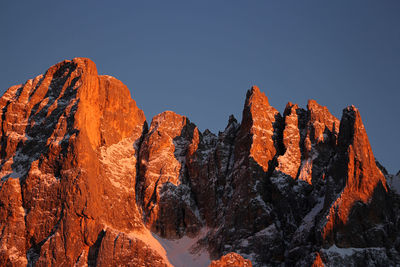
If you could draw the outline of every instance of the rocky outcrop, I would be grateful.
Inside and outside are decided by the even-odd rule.
[[[271,245],[276,247],[271,254],[264,255],[271,258],[280,257],[282,252],[281,245],[271,244],[272,239],[280,243],[279,238],[281,234],[280,230],[274,226],[275,215],[272,211],[272,207],[264,200],[268,185],[265,179],[277,164],[277,158],[280,153],[281,134],[280,129],[282,122],[282,117],[274,108],[270,106],[267,98],[255,85],[247,92],[241,125],[234,136],[233,148],[232,166],[225,175],[223,191],[220,197],[222,205],[218,208],[217,220],[220,224],[209,233],[208,240],[213,255],[218,256],[234,251],[245,254],[250,254],[249,250],[253,247],[254,251],[260,251]],[[253,236],[258,233],[257,237]]]
[[[197,149],[188,160],[188,174],[192,190],[195,196],[196,201],[200,213],[207,227],[219,227],[220,221],[215,219],[221,216],[221,211],[227,206],[230,201],[230,195],[232,191],[229,174],[232,170],[234,162],[234,153],[235,141],[240,124],[239,124],[232,114],[225,129],[216,136],[208,130],[204,131],[200,136],[200,141]]]
[[[354,246],[358,247],[375,246],[384,246],[386,241],[390,239],[384,232],[373,230],[377,232],[368,238],[364,234],[366,229],[373,227],[378,223],[384,223],[392,213],[388,208],[387,190],[386,179],[375,163],[375,159],[363,124],[358,110],[353,106],[344,109],[342,117],[338,141],[338,151],[334,162],[331,168],[328,186],[329,190],[325,199],[325,205],[333,200],[329,210],[328,220],[323,229],[323,239],[332,244],[333,242],[343,247]],[[350,233],[356,231],[361,231],[356,237]],[[376,208],[366,208],[365,205],[376,205]],[[369,220],[373,221],[368,225]],[[356,216],[360,218],[353,218]]]
[[[335,152],[336,143],[340,121],[332,115],[326,107],[320,105],[314,100],[309,100],[307,106],[307,114],[305,126],[303,131],[304,135],[301,143],[303,154],[301,167],[299,171],[299,179],[306,181],[311,184],[316,182],[316,186],[324,182],[328,164]]]
[[[18,179],[10,179],[3,182],[0,193],[1,206],[0,215],[0,219],[2,223],[0,241],[0,260],[2,265],[7,266],[20,266],[27,265],[26,248],[26,240],[25,233],[26,229],[25,222],[25,210],[22,204],[21,188]]]
[[[256,164],[261,167],[264,172],[267,172],[274,167],[272,162],[277,153],[279,135],[276,130],[281,122],[281,116],[278,111],[269,104],[268,99],[265,94],[261,92],[257,86],[253,86],[247,93],[243,112],[243,116],[241,126],[238,135],[235,148],[235,157],[239,163],[241,160],[243,164]]]
[[[230,253],[228,254],[223,256],[218,260],[210,262],[212,263],[208,266],[211,267],[226,267],[230,266],[241,267],[251,267],[252,265],[250,260],[245,259],[241,256],[238,254],[234,253]]]
[[[284,112],[284,117],[285,123],[283,133],[283,145],[285,150],[284,154],[278,157],[278,170],[290,176],[295,179],[297,178],[311,184],[315,183],[320,184],[324,182],[328,164],[335,151],[336,142],[339,129],[339,120],[332,115],[326,107],[320,105],[314,100],[308,100],[307,110],[299,108],[296,104],[288,103]]]
[[[325,266],[322,261],[320,254],[317,252],[313,263],[312,266],[313,267],[323,267]]]
[[[83,266],[171,266],[169,258],[195,266],[197,257],[210,257],[211,266],[328,266],[337,265],[394,266],[400,264],[400,201],[398,176],[390,175],[375,159],[359,111],[352,106],[345,109],[340,122],[323,106],[310,99],[306,110],[288,102],[283,115],[270,105],[266,96],[255,85],[247,92],[241,124],[231,115],[225,129],[216,135],[207,130],[202,132],[186,117],[167,111],[155,116],[148,128],[143,111],[138,108],[125,85],[113,77],[98,75],[95,64],[87,58],[77,58],[54,65],[43,75],[8,89],[0,101],[0,266],[46,266],[50,265]]]
[[[200,134],[196,126],[190,122],[187,118],[170,111],[166,111],[154,117],[150,126],[149,132],[145,136],[141,147],[139,167],[140,171],[137,184],[138,196],[141,202],[145,223],[154,231],[164,237],[176,238],[181,237],[185,234],[194,234],[198,232],[202,224],[198,212],[197,207],[192,195],[189,179],[187,173],[187,161],[197,149],[199,142]]]
[[[286,107],[284,113],[285,126],[283,132],[283,143],[285,150],[284,154],[278,157],[278,163],[277,170],[289,175],[293,178],[297,178],[297,174],[298,174],[301,163],[302,156],[301,149],[301,133],[300,133],[303,129],[300,128],[299,125],[301,119],[302,111],[297,105],[289,102]]]

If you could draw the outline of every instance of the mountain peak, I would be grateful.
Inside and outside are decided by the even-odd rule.
[[[233,114],[232,114],[229,116],[228,125],[233,123],[237,123],[237,121]]]
[[[260,91],[259,87],[255,86],[252,86],[251,89],[248,90],[246,96],[246,100],[245,105],[263,105],[269,106],[269,102],[267,97],[265,94],[265,93]]]
[[[244,139],[243,142],[246,142],[247,149],[243,148],[240,153],[244,153],[249,150],[252,157],[266,172],[271,160],[273,159],[276,153],[275,142],[273,138],[275,121],[281,117],[278,111],[273,107],[269,105],[268,99],[264,93],[260,91],[258,87],[254,86],[246,93],[246,99],[243,111],[241,126],[239,133],[239,138]]]
[[[338,198],[333,203],[330,208],[328,219],[323,232],[324,239],[331,243],[335,235],[340,235],[337,242],[348,244],[352,238],[348,235],[348,231],[352,231],[352,227],[357,227],[360,222],[351,218],[352,210],[355,209],[357,202],[362,202],[366,204],[384,200],[387,190],[386,179],[376,164],[365,128],[363,124],[359,110],[353,106],[349,106],[343,110],[338,139],[338,152],[331,168],[330,174],[333,179],[328,181],[335,190],[340,196],[331,196],[326,199],[333,198]],[[367,222],[374,219],[366,216],[363,220]]]
[[[359,110],[353,106],[345,108],[340,122],[323,106],[310,99],[306,110],[290,102],[286,106],[283,116],[269,104],[267,96],[255,85],[247,91],[241,124],[231,115],[225,130],[216,135],[205,129],[203,133],[186,117],[169,110],[156,115],[148,128],[143,111],[138,108],[128,88],[116,78],[106,75],[98,75],[96,65],[87,57],[63,61],[49,68],[46,73],[19,85],[10,87],[0,99],[0,226],[0,265],[46,266],[50,265],[105,266],[113,265],[134,266],[167,266],[183,264],[197,266],[234,266],[328,265],[363,265],[397,266],[400,260],[398,220],[400,212],[399,196],[397,190],[388,190],[385,178],[376,163]]]
[[[327,107],[319,104],[314,100],[309,100],[307,106],[310,118],[310,123],[312,126],[310,138],[314,139],[318,142],[324,142],[326,138],[327,134],[336,136],[339,130],[339,125],[340,123],[338,119],[330,113]],[[329,133],[326,132],[327,129]]]

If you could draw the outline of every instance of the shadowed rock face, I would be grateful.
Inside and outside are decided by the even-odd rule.
[[[345,109],[340,123],[327,109],[311,99],[305,110],[290,102],[282,115],[270,105],[266,96],[255,85],[247,92],[241,124],[231,115],[225,130],[216,135],[207,130],[202,132],[184,116],[167,111],[155,116],[148,129],[144,114],[136,105],[125,85],[113,77],[98,75],[95,64],[88,59],[78,58],[57,63],[45,73],[23,84],[10,87],[0,99],[0,265],[21,266],[75,265],[80,266],[170,266],[171,248],[160,243],[151,233],[177,244],[196,237],[196,245],[178,253],[209,251],[211,266],[314,266],[355,264],[392,266],[400,263],[399,215],[400,207],[396,176],[381,172],[376,163],[358,110],[352,106]],[[196,261],[187,264],[196,266]]]

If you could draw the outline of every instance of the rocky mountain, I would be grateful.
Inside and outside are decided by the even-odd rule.
[[[241,123],[231,116],[224,131],[214,134],[207,130],[202,132],[186,117],[168,110],[154,117],[149,125],[124,84],[113,77],[98,74],[95,64],[87,58],[77,58],[58,63],[41,75],[23,84],[10,87],[0,99],[0,266],[278,266],[395,266],[400,264],[400,175],[390,175],[375,159],[358,109],[353,106],[345,108],[340,121],[314,100],[309,101],[306,110],[289,102],[282,114],[270,105],[265,94],[254,85],[247,93]]]

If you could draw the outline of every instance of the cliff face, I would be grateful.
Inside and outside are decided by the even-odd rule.
[[[282,115],[270,105],[266,96],[255,85],[247,92],[241,124],[231,115],[225,130],[216,135],[207,130],[202,132],[186,117],[167,111],[155,116],[148,127],[143,111],[138,108],[125,85],[113,77],[98,75],[95,64],[87,58],[77,58],[56,64],[44,74],[8,89],[0,99],[0,229],[0,265],[29,266],[65,265],[92,266],[126,265],[135,266],[164,266],[184,264],[196,266],[231,266],[296,265],[316,266],[360,263],[367,265],[395,265],[400,263],[399,215],[400,205],[396,177],[382,172],[376,164],[359,111],[353,106],[346,108],[340,121],[314,100],[310,100],[305,110],[290,102]]]
[[[150,260],[163,264],[165,260],[141,241],[139,236],[132,233],[147,231],[143,224],[136,205],[135,193],[136,175],[136,161],[140,140],[145,122],[144,115],[131,98],[129,90],[119,81],[111,77],[98,75],[94,63],[87,59],[78,58],[71,61],[64,61],[50,68],[44,76],[39,76],[21,85],[11,87],[0,100],[2,113],[1,120],[1,170],[2,183],[0,192],[2,229],[0,259],[2,265],[10,264],[15,265],[24,264],[42,266],[53,265],[94,265],[97,261],[106,265],[115,262],[124,263],[123,258],[139,255],[135,262],[144,262],[148,260],[146,255],[151,255]],[[110,257],[110,251],[107,247],[112,248],[117,240],[121,244]],[[119,234],[124,234],[124,238],[120,238]]]
[[[355,243],[357,247],[374,246],[383,246],[392,238],[387,236],[385,232],[376,230],[379,237],[369,237],[364,231],[371,227],[375,227],[376,222],[384,223],[388,229],[392,228],[387,224],[393,215],[390,209],[390,203],[386,197],[388,189],[385,177],[376,165],[369,141],[358,110],[353,106],[344,109],[342,117],[338,142],[338,152],[331,168],[328,183],[329,188],[332,189],[326,197],[326,203],[334,200],[330,207],[329,211],[328,220],[323,229],[323,236],[326,241],[330,243],[334,242],[341,246],[346,246],[350,244]],[[351,213],[355,213],[361,220],[359,221],[352,217]],[[350,233],[359,231],[365,229],[355,236]],[[373,206],[377,206],[369,209],[365,206]]]
[[[198,232],[201,226],[201,221],[190,186],[187,175],[187,160],[197,149],[199,141],[199,132],[196,126],[190,122],[187,118],[170,111],[166,111],[154,117],[150,126],[149,132],[145,136],[141,147],[139,169],[140,167],[140,173],[137,186],[138,194],[143,212],[145,224],[152,230],[164,237],[175,238],[182,237],[185,233],[189,234],[193,234]]]

